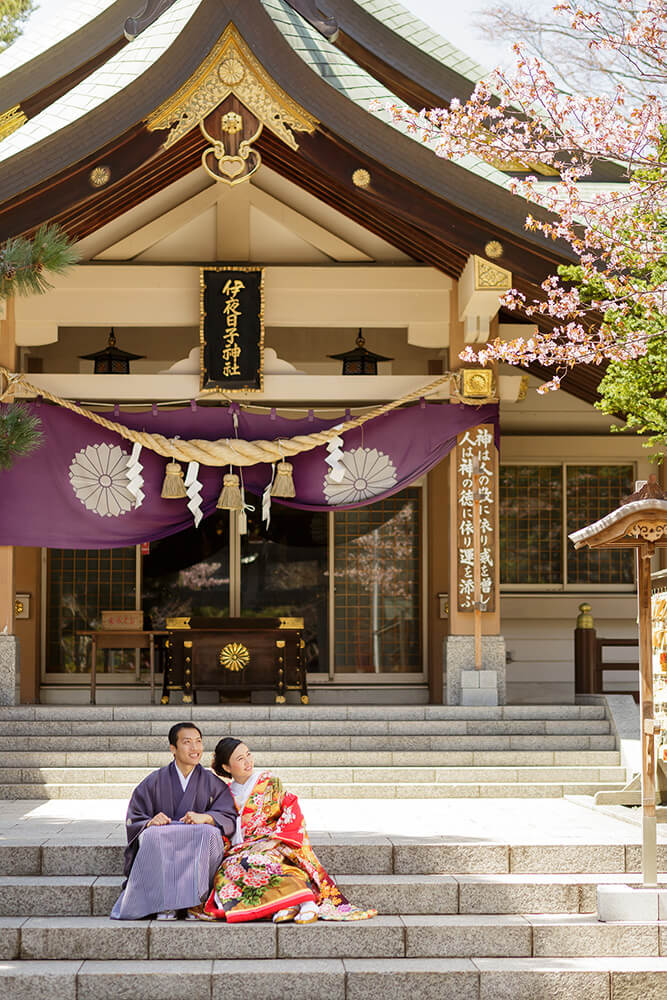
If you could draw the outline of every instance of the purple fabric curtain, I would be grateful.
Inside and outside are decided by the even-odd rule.
[[[193,525],[186,500],[160,498],[166,460],[145,449],[141,453],[144,499],[138,507],[127,485],[131,443],[64,409],[35,401],[29,405],[43,423],[44,445],[32,455],[17,459],[11,469],[0,472],[0,544],[92,549],[127,546],[163,538]],[[359,507],[394,494],[438,463],[452,449],[460,432],[481,423],[494,423],[498,440],[498,407],[494,404],[478,407],[424,403],[390,412],[344,435],[344,482],[335,484],[328,476],[326,446],[292,458],[296,499],[281,502],[307,511]],[[209,439],[234,438],[233,413],[238,417],[238,437],[245,440],[286,438],[334,426],[345,418],[323,420],[313,417],[296,420],[248,413],[237,407],[197,407],[194,403],[189,409],[124,413],[115,419],[126,426],[172,437]],[[202,486],[202,511],[205,517],[214,511],[225,469],[200,466],[198,478]],[[247,492],[261,495],[272,475],[271,465],[258,465],[242,470]]]

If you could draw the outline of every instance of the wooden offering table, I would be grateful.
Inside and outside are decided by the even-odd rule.
[[[303,655],[303,619],[296,618],[191,618],[168,619],[167,662],[162,704],[169,703],[169,690],[182,690],[184,703],[196,701],[198,691],[213,690],[223,694],[251,694],[256,691],[275,691],[275,703],[285,703],[287,690],[299,690],[302,704],[308,704],[307,678]]]
[[[115,629],[77,632],[77,637],[90,637],[90,704],[96,704],[97,672],[96,668],[97,650],[119,650],[132,649],[136,650],[149,649],[149,665],[150,703],[153,704],[154,696],[155,664],[155,637],[169,635],[166,631],[157,630],[129,629]]]

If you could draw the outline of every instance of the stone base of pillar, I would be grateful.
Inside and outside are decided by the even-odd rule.
[[[18,662],[18,642],[15,635],[0,634],[0,706],[12,706],[17,704]]]
[[[443,660],[445,703],[449,705],[473,704],[482,705],[504,705],[506,700],[506,655],[504,636],[484,636],[482,644],[482,671],[475,671],[475,658],[474,637],[469,635],[450,635],[445,639],[443,647]],[[462,691],[467,692],[463,701]]]
[[[493,670],[463,670],[460,675],[461,689],[461,705],[494,706],[498,705],[497,671]]]

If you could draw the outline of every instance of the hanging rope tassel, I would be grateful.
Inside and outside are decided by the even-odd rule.
[[[239,483],[239,476],[232,473],[224,474],[223,481],[223,487],[216,505],[217,509],[226,510],[244,510],[244,504]]]
[[[181,499],[186,497],[187,495],[183,479],[183,472],[179,462],[171,461],[166,465],[165,476],[161,492],[161,497],[165,499]]]
[[[293,478],[293,467],[291,463],[282,460],[276,467],[276,476],[270,491],[271,497],[286,498],[294,498],[296,494]]]

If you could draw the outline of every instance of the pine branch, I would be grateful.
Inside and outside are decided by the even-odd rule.
[[[22,404],[15,403],[3,408],[0,412],[0,469],[7,470],[13,465],[15,459],[29,454],[38,449],[43,443],[43,435],[41,431],[41,421]]]
[[[10,238],[0,248],[0,298],[6,298],[15,294],[23,295],[42,294],[51,287],[46,273],[61,274],[79,261],[80,257],[74,243],[63,229],[56,224],[50,225],[45,224],[39,227],[32,240],[21,237]]]

